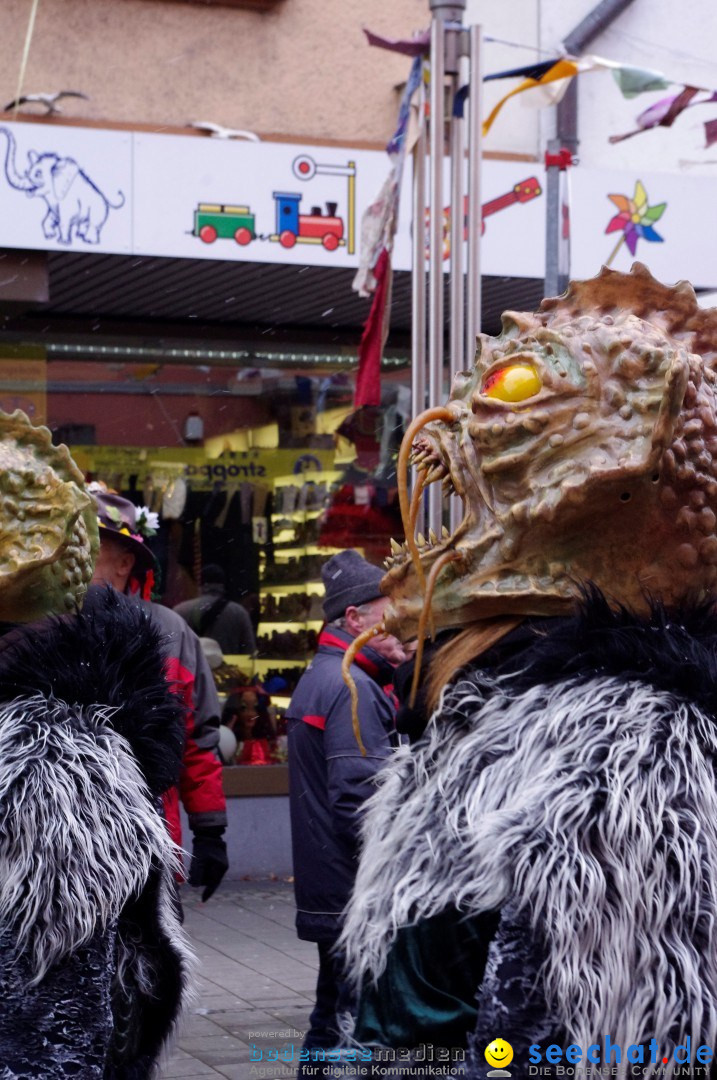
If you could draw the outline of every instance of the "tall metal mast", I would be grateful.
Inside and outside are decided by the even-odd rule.
[[[481,148],[481,27],[465,28],[462,23],[467,0],[428,0],[431,13],[430,78],[427,157],[425,138],[418,140],[414,154],[414,236],[413,259],[414,305],[412,367],[414,412],[443,403],[454,373],[472,367],[476,336],[480,328],[480,241],[482,228],[480,182]],[[427,512],[419,515],[419,532],[431,527],[440,537],[445,512],[439,484],[429,487]],[[445,347],[445,275],[447,248],[450,252],[449,305],[449,351]],[[468,86],[468,122],[453,108],[459,88]],[[459,522],[460,506],[450,507],[452,528]],[[426,190],[428,194],[428,235],[424,227]],[[427,304],[426,297],[426,255],[428,263]],[[468,240],[464,259],[464,234]],[[446,207],[450,216],[450,227],[446,220]]]

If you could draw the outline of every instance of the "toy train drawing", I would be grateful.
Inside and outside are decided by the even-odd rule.
[[[276,232],[259,236],[256,231],[255,215],[248,206],[205,203],[200,203],[195,211],[193,235],[209,245],[218,239],[234,239],[240,246],[245,246],[254,240],[266,240],[279,243],[288,250],[297,244],[320,244],[328,251],[334,251],[341,245],[345,245],[343,219],[337,215],[337,202],[326,202],[326,214],[320,206],[313,206],[309,214],[299,213],[301,196],[294,193],[274,192]]]

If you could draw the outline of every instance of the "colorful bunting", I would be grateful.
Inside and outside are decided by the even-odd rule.
[[[645,70],[590,54],[577,58],[563,58],[499,72],[485,77],[483,81],[488,81],[511,77],[525,76],[524,81],[498,102],[483,125],[484,135],[488,132],[498,113],[508,99],[527,90],[537,90],[541,93],[532,95],[525,102],[540,107],[557,103],[563,96],[572,78],[585,72],[605,69],[611,71],[624,96],[633,97],[646,91],[664,88],[671,85],[671,81],[658,72]]]
[[[676,82],[658,71],[641,68],[593,55],[584,55],[580,58],[566,57],[551,59],[496,72],[483,77],[484,82],[520,77],[522,82],[497,101],[483,125],[483,135],[489,132],[498,114],[509,99],[528,90],[539,91],[524,99],[525,103],[541,107],[555,104],[563,97],[573,77],[586,72],[602,69],[611,71],[614,79],[624,97],[630,99],[644,93],[665,89]],[[614,144],[659,126],[670,127],[684,110],[695,105],[717,102],[717,91],[693,86],[684,86],[679,92],[664,99],[651,106],[638,116],[636,129],[624,134],[610,136],[609,141]],[[430,27],[409,39],[390,39],[363,29],[370,44],[416,57],[428,55],[430,48]],[[469,87],[462,87],[454,101],[454,116],[462,116]],[[705,122],[706,147],[717,141],[717,120]],[[698,94],[709,95],[695,100]]]
[[[638,128],[625,134],[609,137],[610,143],[616,143],[632,137],[657,126],[669,127],[680,114],[687,108],[697,104],[705,104],[717,100],[717,94],[712,94],[709,98],[699,101],[693,100],[700,90],[694,87],[686,86],[678,94],[662,99],[640,114],[637,119]]]
[[[562,59],[554,63],[539,79],[527,78],[497,102],[488,117],[483,124],[483,135],[487,135],[495,119],[505,103],[514,96],[523,92],[555,81],[573,77],[580,71],[580,61]]]
[[[421,32],[410,39],[389,39],[375,33],[364,27],[363,31],[370,45],[382,48],[414,57],[426,56],[430,50],[430,28]]]
[[[491,81],[506,78],[512,78],[516,77],[529,78],[538,81],[553,67],[560,61],[561,57],[555,57],[554,59],[499,72],[484,76],[483,81]]]
[[[667,206],[665,202],[649,207],[647,192],[639,179],[635,186],[635,191],[632,199],[620,194],[612,194],[608,196],[619,211],[610,221],[606,229],[606,234],[621,230],[622,234],[605,265],[610,266],[623,241],[633,257],[636,252],[638,241],[641,237],[650,242],[663,242],[663,238],[653,227],[654,223],[661,218]]]
[[[645,92],[655,91],[668,88],[673,82],[658,72],[626,66],[620,66],[612,69],[613,77],[624,97],[630,99],[635,97]]]

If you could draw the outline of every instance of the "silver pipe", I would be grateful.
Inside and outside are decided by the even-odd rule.
[[[451,119],[451,233],[450,256],[451,307],[450,330],[450,381],[452,386],[455,375],[465,369],[465,342],[466,328],[464,254],[467,191],[466,184],[466,126],[464,118],[453,115]],[[463,518],[462,501],[456,496],[451,496],[449,504],[449,525],[451,533],[455,532]],[[462,82],[460,71],[465,77],[465,57],[459,63],[459,74],[452,79],[451,100],[455,101],[455,95]]]
[[[546,258],[544,288],[545,297],[553,297],[559,295],[559,250],[560,240],[559,236],[560,220],[560,190],[559,169],[557,165],[547,165],[546,170]],[[548,154],[556,155],[560,148],[560,140],[551,138],[548,143]]]
[[[429,6],[433,19],[440,19],[446,21],[460,21],[465,10],[466,4],[466,0],[429,0]]]
[[[445,23],[439,18],[433,18],[431,26],[430,70],[430,205],[429,296],[429,407],[441,405],[443,397],[443,371],[444,363],[443,244],[444,222],[443,174],[445,139]],[[440,537],[442,528],[442,498],[440,486],[435,482],[429,487],[428,510],[428,526]]]
[[[465,124],[462,117],[452,116],[450,122],[451,197],[450,206],[450,368],[451,382],[456,373],[464,370],[465,305],[464,260],[465,198]],[[453,101],[460,85],[460,77],[454,76],[451,81],[451,101]]]
[[[425,223],[426,201],[426,141],[425,108],[425,87],[422,82],[418,94],[418,137],[413,152],[413,193],[412,276],[412,366],[411,403],[412,415],[416,416],[426,408],[426,253],[425,246],[426,234]],[[423,504],[418,511],[417,531],[425,533],[425,514]],[[416,484],[417,470],[413,469],[412,483]]]
[[[481,273],[480,250],[482,231],[482,202],[481,181],[482,145],[482,26],[472,25],[469,30],[470,83],[468,143],[468,213],[467,298],[465,368],[470,369],[473,365],[476,346],[476,339],[481,327]]]

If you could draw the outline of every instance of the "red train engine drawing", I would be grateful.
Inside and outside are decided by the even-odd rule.
[[[310,214],[300,214],[299,207],[301,196],[295,193],[273,192],[276,210],[276,232],[268,237],[270,241],[278,241],[284,248],[291,248],[297,243],[320,244],[328,251],[333,251],[345,244],[343,219],[336,215],[337,203],[331,202],[326,203],[327,211],[324,215],[320,206],[313,206]]]

